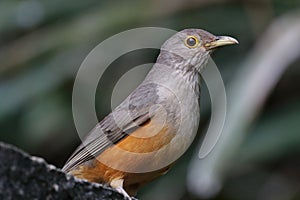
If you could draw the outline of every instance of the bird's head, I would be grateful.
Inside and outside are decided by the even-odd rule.
[[[238,44],[237,40],[231,37],[227,36],[216,36],[206,31],[199,29],[185,29],[175,34],[171,37],[162,45],[161,50],[162,54],[174,54],[166,56],[167,57],[171,56],[177,57],[178,60],[183,59],[186,64],[190,64],[194,66],[198,67],[203,65],[208,59],[211,52],[215,49],[222,46],[234,44]]]

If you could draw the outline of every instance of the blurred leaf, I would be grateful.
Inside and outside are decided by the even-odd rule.
[[[300,153],[300,131],[299,127],[300,117],[300,104],[296,103],[291,105],[283,107],[275,112],[268,113],[260,122],[257,126],[246,139],[245,143],[242,147],[240,152],[237,156],[241,161],[249,162],[253,163],[258,161],[262,162],[266,162],[279,159],[296,153]]]

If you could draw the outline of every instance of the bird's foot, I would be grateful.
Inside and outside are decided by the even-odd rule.
[[[113,180],[112,180],[110,184],[112,188],[113,187],[114,188],[120,193],[128,200],[132,200],[132,199],[124,189],[123,186],[124,179],[115,179]]]
[[[124,187],[119,187],[115,188],[118,192],[122,194],[127,200],[132,200],[132,199],[128,194],[123,188]]]

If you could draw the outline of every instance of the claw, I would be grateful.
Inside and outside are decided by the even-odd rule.
[[[132,199],[124,189],[123,187],[116,187],[118,188],[114,188],[120,193],[123,194],[124,197],[128,200],[132,200]]]
[[[124,189],[123,186],[124,179],[115,179],[113,180],[112,180],[110,184],[112,188],[113,187],[114,188],[120,193],[128,200],[132,200],[132,199]]]

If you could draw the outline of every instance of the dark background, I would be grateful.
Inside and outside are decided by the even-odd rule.
[[[250,73],[243,73],[244,67],[251,71],[260,60],[278,58],[276,54],[268,58],[264,57],[264,53],[272,53],[274,48],[272,44],[281,40],[287,31],[299,31],[300,17],[300,0],[201,0],[107,1],[88,0],[84,1],[59,0],[1,0],[0,6],[0,140],[18,146],[31,154],[43,157],[50,163],[60,167],[80,142],[72,119],[72,89],[76,74],[81,63],[90,50],[106,38],[125,30],[138,27],[155,26],[179,30],[186,28],[202,28],[218,35],[231,35],[239,40],[240,45],[223,48],[214,53],[213,58],[220,70],[229,93],[229,109],[234,109],[235,102],[239,102],[239,93],[246,81],[251,80]],[[197,157],[197,144],[204,137],[200,134],[190,149],[167,175],[145,187],[137,196],[141,199],[199,199],[206,198],[222,200],[243,200],[252,199],[293,200],[300,199],[300,134],[299,130],[300,116],[300,49],[300,37],[288,48],[283,51],[295,56],[286,64],[281,65],[282,70],[277,71],[274,63],[274,71],[264,72],[269,78],[262,81],[261,86],[245,92],[253,94],[237,111],[241,116],[247,115],[246,120],[231,117],[229,123],[240,125],[238,129],[227,130],[235,134],[223,136],[228,138],[220,154],[219,164],[209,164],[208,168],[218,175],[218,179],[222,185],[221,189],[204,181],[196,187],[202,188],[208,185],[210,190],[199,189],[198,195],[189,189],[191,182],[187,178],[191,168],[198,168],[191,164],[192,157]],[[115,78],[125,71],[122,67],[155,61],[158,51],[152,50],[144,50],[131,53],[113,63],[107,72],[108,79],[104,80],[107,90],[97,92],[97,108],[99,120],[110,112],[110,105],[109,93],[115,84]],[[204,85],[200,128],[199,132],[206,130],[210,115],[208,94]],[[267,91],[262,89],[268,84],[272,85]],[[255,104],[255,99],[262,99],[260,104]],[[273,77],[277,77],[275,82],[270,81]],[[282,60],[288,59],[282,55]],[[263,52],[258,55],[254,52]],[[283,48],[279,45],[275,48]]]

